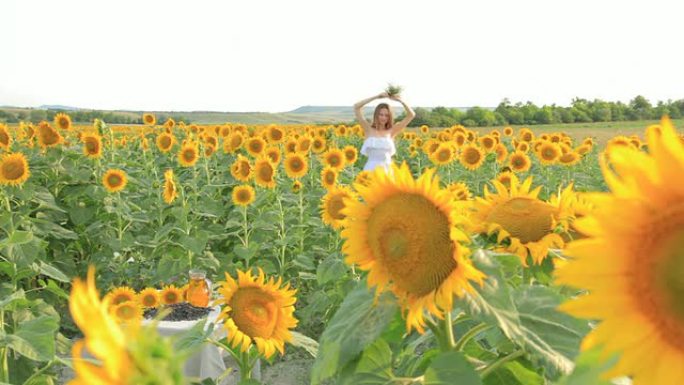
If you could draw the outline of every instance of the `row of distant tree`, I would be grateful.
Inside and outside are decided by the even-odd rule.
[[[420,108],[415,108],[416,116],[410,125],[415,127],[423,125],[434,127],[445,127],[461,124],[465,126],[478,126],[523,125],[594,122],[629,121],[657,119],[666,114],[675,119],[684,117],[684,99],[664,102],[660,101],[653,105],[644,96],[637,96],[628,103],[618,102],[609,102],[598,99],[590,100],[577,98],[573,99],[569,108],[555,105],[544,105],[540,107],[531,102],[511,104],[510,100],[504,99],[494,110],[480,107],[472,107],[466,111],[456,108],[437,107],[432,109]],[[401,113],[400,120],[405,115]]]
[[[99,119],[111,124],[142,124],[142,112],[136,117],[129,114],[119,113],[108,111],[86,110],[73,110],[65,111],[54,109],[32,109],[15,111],[0,109],[0,122],[13,123],[17,123],[21,121],[37,123],[41,121],[53,121],[55,115],[60,112],[65,112],[70,116],[73,122],[84,123],[92,123],[95,119]],[[174,115],[156,114],[158,123],[164,123],[169,117],[173,118],[176,122],[182,121],[186,123],[192,122],[187,117]]]

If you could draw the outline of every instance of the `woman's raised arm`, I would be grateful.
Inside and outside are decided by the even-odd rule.
[[[379,94],[362,100],[354,104],[354,109],[355,115],[357,120],[361,126],[366,132],[371,129],[371,124],[364,118],[362,110],[363,106],[376,99],[386,97],[388,95],[384,92]]]
[[[396,136],[400,131],[407,127],[410,122],[414,119],[416,115],[412,108],[405,103],[399,96],[391,97],[391,99],[398,101],[402,104],[404,108],[406,113],[406,117],[392,127],[391,134],[392,137]]]

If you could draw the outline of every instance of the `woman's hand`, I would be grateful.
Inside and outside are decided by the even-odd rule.
[[[378,98],[388,98],[389,96],[390,95],[386,92],[381,92],[383,93],[378,94]]]
[[[396,94],[398,95],[389,96],[390,99],[393,100],[397,101],[401,101],[401,99],[400,95]]]

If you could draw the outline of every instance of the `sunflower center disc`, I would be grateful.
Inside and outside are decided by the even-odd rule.
[[[345,205],[343,199],[345,195],[336,195],[329,201],[328,206],[328,211],[331,217],[337,220],[341,220],[345,218],[345,215],[340,212],[345,208]]]
[[[538,200],[527,197],[514,197],[494,207],[487,217],[487,221],[498,224],[512,236],[519,239],[523,243],[533,242],[538,241],[551,232],[552,220],[552,214],[554,214],[554,210],[553,206]]]
[[[373,254],[381,265],[386,268],[394,285],[399,289],[415,296],[424,296],[438,288],[458,265],[453,257],[455,245],[450,236],[450,225],[448,217],[433,203],[425,197],[419,194],[399,193],[386,199],[374,208],[368,221],[368,241]]]
[[[233,296],[230,303],[232,310],[232,317],[235,322],[236,326],[250,337],[270,338],[273,334],[278,320],[278,311],[275,301],[271,296],[260,289],[255,287],[249,287],[247,288],[240,288]]]
[[[6,178],[10,180],[14,180],[18,179],[23,176],[25,171],[23,163],[18,160],[14,159],[15,160],[10,160],[4,163],[2,167],[2,174]]]

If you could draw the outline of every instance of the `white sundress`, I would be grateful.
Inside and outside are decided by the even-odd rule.
[[[390,136],[384,136],[380,137],[370,136],[365,139],[360,152],[368,158],[367,162],[362,170],[372,171],[379,167],[383,167],[387,172],[391,172],[391,166],[392,162],[391,158],[396,152],[394,141]]]

